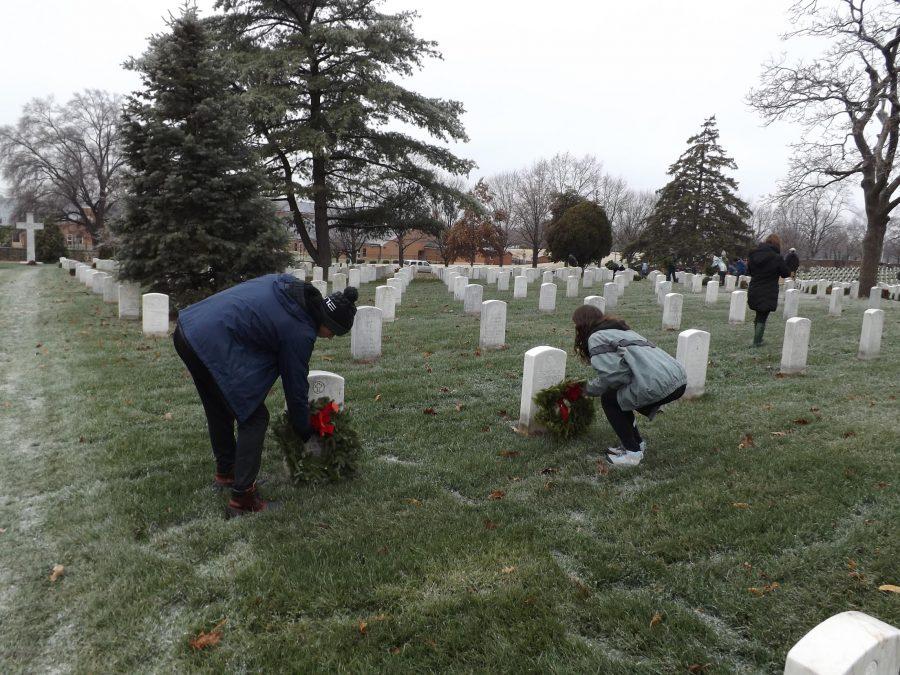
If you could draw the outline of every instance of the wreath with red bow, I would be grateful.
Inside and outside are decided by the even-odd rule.
[[[310,402],[310,425],[315,433],[306,443],[295,432],[286,411],[273,428],[273,434],[282,451],[290,479],[294,484],[331,482],[352,476],[356,472],[358,456],[361,446],[357,433],[353,428],[347,410],[342,410],[331,398],[321,398]]]
[[[544,427],[554,438],[569,439],[584,433],[592,423],[594,416],[594,406],[592,400],[584,394],[585,380],[566,380],[556,385],[542,390],[535,395],[534,400],[538,407],[535,418],[537,423]]]

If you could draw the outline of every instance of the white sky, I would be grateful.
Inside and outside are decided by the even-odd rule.
[[[470,142],[455,149],[480,165],[471,178],[526,165],[535,159],[562,151],[599,156],[608,172],[623,176],[635,188],[656,189],[666,182],[665,172],[706,116],[716,113],[724,148],[737,162],[741,193],[749,199],[772,191],[787,167],[788,146],[799,132],[785,125],[766,128],[744,102],[748,89],[756,84],[762,62],[789,47],[778,38],[786,28],[787,0],[554,0],[386,0],[388,10],[418,8],[417,35],[438,41],[444,60],[430,62],[408,85],[425,94],[463,101]],[[91,87],[126,93],[139,84],[136,75],[121,68],[122,61],[145,50],[147,36],[164,28],[164,17],[179,7],[179,0],[44,0],[40,2],[0,1],[0,25],[3,37],[0,53],[0,124],[14,123],[29,98],[52,94],[63,101],[76,90]],[[197,0],[201,10],[211,9],[214,0]]]

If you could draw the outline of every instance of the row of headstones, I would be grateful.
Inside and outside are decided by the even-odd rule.
[[[861,271],[859,267],[846,267],[842,268],[834,267],[817,267],[804,271],[797,271],[798,278],[805,280],[811,280],[815,283],[820,277],[825,276],[825,278],[834,279],[844,282],[849,282],[859,279]],[[897,279],[898,269],[881,265],[876,272],[876,279],[881,283],[889,283]]]
[[[397,313],[396,308],[402,304],[403,295],[415,276],[415,268],[406,267],[401,269],[383,285],[376,286],[375,306],[358,305],[351,332],[351,356],[355,361],[370,363],[376,361],[382,355],[382,340],[383,324],[395,322]],[[323,282],[312,281],[314,285]]]
[[[799,280],[800,291],[811,294],[815,293],[817,298],[822,299],[835,296],[848,295],[852,298],[858,297],[859,287],[859,281],[847,282],[833,281],[826,279],[819,279],[815,280]],[[879,308],[884,289],[888,291],[888,298],[894,300],[900,300],[900,284],[892,284],[880,283],[870,288],[869,299],[870,307]]]

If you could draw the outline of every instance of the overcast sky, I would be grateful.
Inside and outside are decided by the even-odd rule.
[[[479,166],[472,178],[522,166],[560,151],[596,154],[610,173],[621,175],[635,188],[658,189],[666,182],[665,172],[706,117],[716,114],[725,150],[736,159],[741,193],[749,199],[770,192],[786,169],[790,143],[799,133],[787,125],[765,127],[744,102],[748,89],[756,84],[763,61],[791,47],[778,39],[788,26],[785,13],[790,0],[555,0],[386,0],[391,10],[418,8],[418,35],[438,41],[444,59],[431,62],[407,84],[422,93],[463,101],[469,142],[456,148],[459,154],[475,160]],[[0,124],[14,123],[28,99],[52,94],[61,101],[82,88],[100,88],[125,94],[138,85],[136,74],[121,69],[122,61],[145,50],[147,36],[164,28],[164,17],[179,6],[178,0],[44,0],[40,2],[1,1],[0,12],[3,40],[0,55]],[[201,10],[210,10],[214,0],[197,0]]]

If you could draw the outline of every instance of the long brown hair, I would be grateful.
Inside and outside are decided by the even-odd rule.
[[[588,342],[589,337],[596,331],[608,329],[629,330],[627,323],[620,318],[604,313],[594,305],[582,305],[576,309],[572,316],[576,331],[574,346],[575,353],[586,362],[590,361]]]
[[[768,235],[763,242],[774,246],[780,251],[781,245],[781,240],[778,234],[774,233]]]

